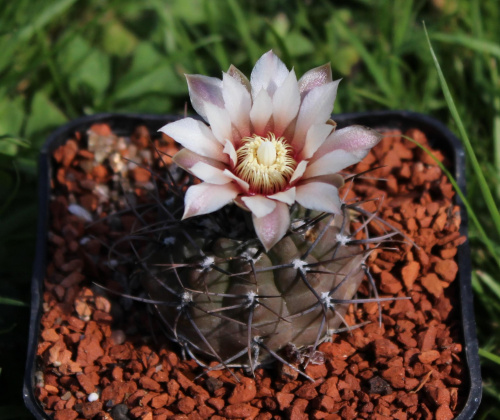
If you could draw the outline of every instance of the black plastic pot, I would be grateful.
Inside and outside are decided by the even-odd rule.
[[[27,360],[23,391],[25,404],[37,419],[50,419],[41,406],[35,396],[35,374],[37,370],[36,353],[40,330],[40,321],[42,314],[43,280],[45,274],[48,231],[51,169],[51,154],[77,131],[87,131],[94,123],[107,123],[117,135],[129,135],[137,125],[146,125],[153,134],[163,125],[179,118],[174,116],[125,114],[100,114],[74,120],[55,131],[47,140],[41,151],[39,163],[39,213],[36,252],[32,280],[31,323],[30,327]],[[451,171],[461,189],[465,192],[465,155],[461,143],[443,124],[427,116],[411,112],[397,111],[380,111],[365,113],[356,113],[333,115],[339,127],[357,124],[375,128],[401,129],[418,128],[426,134],[432,147],[441,151],[451,163]],[[467,369],[468,397],[461,411],[456,418],[461,420],[472,419],[480,404],[482,388],[471,284],[471,266],[468,240],[458,248],[457,260],[459,268],[458,274],[459,296],[461,305],[462,341]],[[461,235],[467,235],[468,218],[463,204],[458,196],[455,201],[460,205],[462,222],[460,230]]]

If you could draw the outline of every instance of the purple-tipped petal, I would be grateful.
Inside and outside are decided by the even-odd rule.
[[[254,101],[252,108],[250,112],[250,118],[253,126],[253,130],[256,134],[261,135],[265,135],[268,133],[264,133],[266,126],[270,119],[272,115],[272,101],[269,95],[265,89],[261,89]]]
[[[298,84],[302,99],[307,93],[314,88],[318,86],[324,85],[332,81],[332,75],[331,66],[328,62],[327,64],[312,69],[308,71],[299,79]]]
[[[215,185],[206,183],[202,183],[190,187],[186,192],[185,197],[185,207],[183,219],[212,212],[218,210],[233,200],[238,195],[239,190],[234,184],[230,183],[222,185]]]
[[[203,122],[189,118],[185,118],[166,125],[158,130],[172,138],[186,148],[196,151],[199,155],[211,158],[227,163],[229,159],[227,155],[223,153],[223,146],[217,140],[210,129]]]
[[[227,74],[223,74],[223,90],[222,90],[225,106],[233,124],[238,130],[242,138],[243,137],[247,137],[251,135],[250,116],[250,112],[252,105],[252,101],[250,93],[241,82]]]
[[[253,196],[242,196],[241,199],[243,202],[252,213],[254,215],[259,218],[266,216],[272,212],[275,208],[277,204],[276,202],[261,195],[255,195]]]
[[[213,134],[218,141],[223,145],[225,144],[226,140],[232,140],[233,135],[232,130],[231,120],[228,111],[224,108],[220,108],[210,103],[206,103],[205,108],[207,119]]]
[[[335,150],[322,156],[313,162],[310,162],[303,176],[303,179],[336,173],[347,167],[359,162],[360,160],[356,155],[341,149]]]
[[[269,198],[275,200],[280,201],[289,205],[293,205],[295,201],[296,191],[295,187],[293,187],[285,191],[279,192],[275,194],[267,196]]]
[[[225,174],[224,170],[213,166],[204,162],[198,162],[190,168],[189,171],[191,173],[195,176],[204,181],[211,184],[221,185],[226,184],[233,180]]]
[[[202,156],[186,148],[184,148],[177,152],[173,157],[173,161],[179,166],[184,169],[188,171],[198,162],[203,162],[219,169],[223,170],[228,166],[223,163],[219,161]]]
[[[305,96],[300,108],[297,119],[294,137],[292,143],[295,149],[299,151],[303,148],[307,132],[313,124],[325,123],[330,117],[336,96],[338,86],[340,79],[314,88]]]
[[[301,205],[306,208],[313,210],[330,213],[340,213],[341,203],[337,188],[335,186],[321,182],[312,182],[297,186],[296,197],[296,201]]]
[[[299,155],[299,157],[303,159],[307,159],[311,158],[318,149],[321,146],[332,131],[334,127],[329,124],[313,124],[307,132],[305,143],[303,148]]]
[[[383,136],[375,130],[365,127],[357,125],[353,125],[336,131],[329,136],[318,150],[316,154],[312,159],[315,160],[327,153],[335,150],[342,149],[347,151],[357,156],[361,160],[367,155],[370,149],[380,142]]]
[[[217,78],[199,75],[186,75],[191,102],[195,111],[207,121],[207,117],[205,107],[206,102],[222,108],[224,107],[224,103],[222,95],[222,81]]]
[[[285,203],[277,202],[274,211],[263,217],[259,218],[253,214],[253,223],[257,235],[267,251],[269,251],[286,233],[290,224],[290,218],[288,206]]]
[[[257,62],[254,67],[251,74],[250,81],[254,100],[261,90],[262,89],[266,90],[271,98],[273,95],[277,88],[282,85],[289,73],[284,63],[271,50],[263,55]]]

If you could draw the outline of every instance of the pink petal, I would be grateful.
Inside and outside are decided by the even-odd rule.
[[[238,129],[241,137],[247,137],[251,135],[250,118],[250,112],[252,104],[251,95],[245,86],[237,79],[225,73],[223,75],[223,85],[222,92],[226,109],[234,126]]]
[[[232,201],[239,194],[239,189],[234,184],[230,183],[222,185],[215,185],[207,183],[202,183],[190,187],[186,192],[185,199],[185,209],[183,219],[198,215],[207,214],[220,209],[221,208]]]
[[[305,159],[310,159],[317,150],[324,142],[325,140],[332,131],[334,127],[328,124],[313,124],[307,132],[305,143],[303,148],[299,155],[300,158]]]
[[[189,118],[185,118],[166,125],[159,130],[172,138],[186,148],[196,151],[199,155],[211,158],[227,163],[229,159],[223,152],[223,146],[217,140],[210,129],[203,122]]]
[[[338,190],[335,186],[321,182],[312,182],[303,185],[297,186],[296,201],[301,205],[306,208],[313,210],[330,213],[340,213],[341,203],[338,192]]]
[[[189,171],[192,166],[199,162],[203,162],[210,165],[223,170],[228,166],[223,163],[219,161],[202,156],[186,148],[182,149],[173,156],[173,161],[179,166],[184,169]]]
[[[224,145],[226,140],[232,140],[232,135],[233,137],[231,122],[228,111],[224,108],[220,108],[210,103],[206,103],[205,108],[207,119],[214,136],[220,143]]]
[[[216,78],[199,75],[186,75],[191,102],[195,111],[207,121],[205,106],[206,103],[210,103],[214,105],[222,108],[224,105],[222,94],[222,81]]]
[[[293,173],[289,183],[292,184],[302,177],[307,167],[308,163],[308,161],[304,160],[300,162],[299,163],[295,169],[294,173]]]
[[[257,235],[267,251],[273,247],[286,233],[290,224],[290,218],[288,206],[283,203],[277,202],[275,210],[263,217],[259,218],[253,213],[253,223]]]
[[[271,97],[272,97],[277,88],[284,82],[289,73],[284,63],[271,50],[263,55],[257,62],[254,67],[251,74],[250,80],[253,98],[254,100],[261,90],[261,89],[265,89]]]
[[[360,159],[355,155],[344,150],[340,149],[339,150],[335,150],[322,156],[309,164],[303,176],[303,179],[318,176],[336,173],[347,167],[360,161]]]
[[[316,155],[319,157],[334,150],[341,149],[345,150],[357,156],[361,160],[366,156],[371,148],[377,144],[382,139],[382,135],[373,129],[356,125],[354,125],[335,131],[329,136],[318,150]]]
[[[249,81],[245,74],[244,74],[237,68],[233,65],[231,64],[228,70],[227,74],[242,84],[249,93],[251,92],[251,86]]]
[[[269,198],[275,200],[280,201],[289,205],[293,205],[295,201],[296,190],[295,187],[293,187],[285,191],[279,192],[275,194],[267,196]]]
[[[253,196],[242,196],[241,199],[245,205],[249,208],[253,215],[259,218],[266,216],[272,212],[275,208],[277,204],[276,202],[261,195],[255,195]]]
[[[220,169],[204,162],[198,162],[189,169],[189,172],[195,176],[208,183],[220,185],[228,183],[233,180],[225,174],[224,169]]]
[[[332,81],[332,76],[331,67],[329,63],[322,66],[314,68],[308,71],[299,79],[298,84],[302,99],[307,93],[314,88],[318,86],[324,85]]]
[[[295,134],[293,139],[292,144],[296,150],[300,151],[304,145],[306,135],[308,130],[313,124],[324,123],[330,118],[340,79],[314,88],[305,96],[299,111],[295,130]]]
[[[266,126],[270,119],[272,115],[272,101],[269,95],[265,89],[261,89],[254,101],[252,108],[250,112],[250,117],[253,127],[253,131],[257,134],[261,135],[265,135],[268,133],[264,133]]]
[[[272,98],[273,107],[274,129],[274,134],[278,137],[280,137],[290,123],[297,115],[300,105],[300,95],[294,70],[292,69],[282,85],[277,89]]]

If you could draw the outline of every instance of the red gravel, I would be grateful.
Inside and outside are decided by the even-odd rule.
[[[42,380],[37,385],[36,394],[45,410],[57,420],[92,419],[294,419],[452,419],[462,406],[463,369],[456,281],[456,248],[466,240],[458,232],[460,221],[459,208],[452,202],[453,190],[438,166],[413,144],[401,139],[399,131],[392,131],[353,171],[358,173],[383,164],[388,166],[366,174],[347,193],[347,200],[386,197],[379,209],[380,216],[410,237],[419,247],[404,243],[399,250],[374,249],[368,261],[381,296],[409,296],[413,299],[382,303],[382,326],[378,325],[378,307],[373,302],[351,307],[346,316],[348,324],[372,321],[367,326],[333,337],[333,341],[321,344],[319,349],[324,355],[324,363],[307,365],[306,372],[315,382],[304,381],[284,365],[270,370],[258,369],[253,379],[238,371],[233,372],[239,380],[226,371],[212,371],[204,375],[193,361],[182,361],[175,348],[162,337],[152,337],[149,329],[140,329],[149,322],[143,306],[130,303],[93,285],[94,280],[113,290],[122,290],[134,266],[108,256],[107,245],[126,235],[136,220],[131,212],[121,213],[89,226],[83,213],[68,206],[76,204],[97,217],[105,217],[128,206],[108,163],[93,164],[93,153],[85,149],[85,134],[79,133],[54,152],[48,265],[46,273],[41,335],[38,350]],[[139,204],[147,201],[151,173],[136,165],[123,173],[123,190]],[[145,127],[138,127],[129,140],[138,154],[131,155],[131,149],[120,150],[120,154],[157,171],[165,163],[151,160],[149,133]],[[155,140],[156,146],[169,155],[175,153],[177,145],[170,139]],[[106,124],[91,127],[95,135],[114,136]],[[405,133],[427,146],[426,135],[415,129]],[[365,204],[366,210],[375,211],[379,200]],[[371,235],[383,234],[382,226],[373,225]],[[104,200],[103,185],[115,188]],[[359,292],[368,296],[369,283],[363,283]],[[116,252],[126,255],[126,246],[118,245]],[[89,394],[97,393],[97,401],[89,401]],[[168,155],[162,161],[169,163]]]

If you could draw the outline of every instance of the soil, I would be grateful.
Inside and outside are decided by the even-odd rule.
[[[56,420],[93,419],[309,419],[452,419],[462,409],[467,387],[460,330],[456,251],[466,239],[459,234],[460,210],[453,202],[454,193],[451,185],[433,160],[396,130],[388,132],[380,144],[353,169],[353,173],[370,172],[343,187],[346,200],[368,200],[363,206],[406,234],[408,239],[395,249],[377,249],[370,255],[369,266],[381,296],[408,296],[412,299],[382,302],[382,325],[376,302],[350,306],[346,319],[350,325],[372,321],[363,327],[335,335],[318,348],[324,355],[321,363],[309,363],[304,370],[315,382],[308,381],[286,366],[276,363],[272,369],[258,369],[254,377],[248,377],[242,370],[205,372],[193,360],[184,360],[178,348],[164,337],[144,304],[131,301],[122,295],[130,293],[128,280],[134,269],[130,247],[121,240],[138,220],[130,206],[148,205],[155,180],[148,168],[159,174],[178,146],[169,138],[151,138],[146,127],[140,126],[128,137],[113,136],[108,125],[96,124],[86,133],[77,133],[54,152],[47,263],[41,333],[38,345],[39,370],[36,376],[36,395],[45,411]],[[416,128],[404,133],[428,147],[426,136]],[[108,141],[106,149],[93,149],[93,145],[104,139]],[[368,282],[363,282],[359,296],[369,296]],[[99,287],[95,283],[120,292],[121,296]],[[440,151],[433,151],[441,161],[445,160]],[[162,152],[159,160],[155,148]]]

